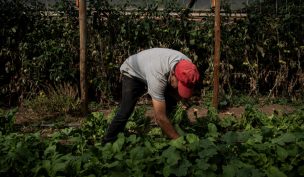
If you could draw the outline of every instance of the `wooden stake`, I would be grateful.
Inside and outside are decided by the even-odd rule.
[[[75,0],[76,2],[76,7],[79,8],[79,0]]]
[[[213,97],[212,104],[214,108],[218,109],[219,97],[218,99],[219,93],[219,75],[220,57],[220,47],[221,41],[220,43],[221,38],[220,21],[220,0],[214,0],[215,4],[215,23],[214,28],[215,32],[215,36],[214,55],[214,65],[213,82],[214,86],[213,93]]]
[[[81,110],[84,116],[85,115],[88,113],[88,89],[87,85],[86,68],[87,64],[86,59],[86,44],[87,36],[86,17],[86,0],[79,0],[79,16],[80,36],[80,81],[81,101]]]
[[[211,0],[211,7],[214,11],[215,8],[216,0]]]

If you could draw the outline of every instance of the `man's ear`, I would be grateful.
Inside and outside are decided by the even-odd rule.
[[[169,73],[174,76],[175,74],[174,70],[173,70]]]

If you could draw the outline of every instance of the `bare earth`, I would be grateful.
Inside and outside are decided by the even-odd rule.
[[[20,131],[25,132],[32,132],[38,130],[43,134],[49,131],[55,131],[56,127],[79,127],[84,119],[83,117],[63,116],[59,116],[55,114],[53,115],[48,115],[41,118],[34,113],[29,110],[24,110],[20,109],[16,116],[15,125],[19,127]],[[287,114],[293,112],[296,108],[286,105],[272,104],[270,105],[266,105],[259,108],[260,111],[268,115],[274,114],[274,112]],[[196,118],[203,118],[207,116],[208,109],[198,106],[194,106],[187,109],[187,113],[188,117],[191,122],[195,122]],[[245,111],[244,105],[239,107],[231,107],[225,110],[219,112],[219,118],[225,118],[225,116],[234,116],[238,118],[241,118]],[[147,117],[153,118],[153,111],[151,107],[148,107],[146,114]],[[113,111],[108,109],[109,110],[98,110],[104,113],[105,117],[106,117]],[[58,126],[58,122],[60,122],[60,126]],[[196,116],[195,114],[196,111]]]
[[[281,113],[285,113],[287,114],[292,112],[296,109],[292,107],[287,105],[272,104],[270,105],[266,105],[259,108],[259,110],[267,115],[270,115],[274,113],[275,111]],[[193,106],[187,110],[187,113],[189,120],[194,122],[196,118],[203,118],[207,116],[208,110],[209,109],[198,107],[200,106]],[[225,116],[234,116],[238,118],[239,118],[243,115],[245,111],[245,107],[243,106],[239,106],[241,107],[231,107],[225,110],[219,112],[219,117],[221,118],[225,118]],[[148,110],[146,113],[146,114],[148,117],[152,117],[153,116],[153,112],[152,110]],[[196,111],[196,116],[195,114]]]

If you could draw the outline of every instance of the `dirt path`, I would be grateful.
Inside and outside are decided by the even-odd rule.
[[[41,131],[50,130],[54,129],[56,126],[63,127],[79,127],[84,119],[83,117],[76,117],[66,116],[68,117],[61,116],[59,119],[55,116],[46,117],[42,118],[36,115],[25,110],[20,110],[16,115],[15,125],[19,127],[21,131],[26,132],[31,132],[37,129]],[[286,105],[272,104],[270,105],[266,105],[259,108],[260,111],[268,115],[274,114],[274,112],[287,114],[293,112],[296,108]],[[199,106],[193,106],[187,110],[188,117],[191,122],[195,122],[196,118],[203,118],[207,116],[208,110]],[[245,110],[244,105],[239,107],[231,107],[225,110],[219,112],[219,118],[223,118],[226,116],[234,116],[240,118],[244,114]],[[153,111],[151,106],[147,106],[146,117],[153,118]],[[106,109],[108,110],[99,110],[104,113],[105,117],[112,113],[112,110]]]
[[[266,105],[259,108],[259,110],[267,115],[270,115],[274,113],[274,112],[283,113],[287,113],[287,114],[292,112],[296,109],[295,108],[287,105],[271,104],[272,105]],[[203,108],[198,106],[196,106],[189,108],[187,111],[187,113],[189,120],[194,122],[196,118],[202,118],[206,117],[208,113],[208,109],[207,108]],[[245,111],[245,107],[244,106],[241,106],[237,107],[231,107],[219,112],[219,116],[220,118],[224,118],[226,116],[234,116],[238,118],[239,118],[243,115]],[[149,117],[153,117],[153,113],[152,109],[148,109],[146,113],[146,116]]]
[[[270,115],[274,113],[276,110],[276,112],[289,113],[293,112],[296,109],[292,107],[291,106],[275,104],[270,104],[272,105],[266,105],[259,108],[260,111],[268,115]],[[232,107],[227,109],[223,111],[220,111],[219,115],[220,117],[224,117],[228,115],[232,115],[236,117],[241,117],[242,115],[245,111],[245,107],[244,106],[241,106],[237,107]],[[198,117],[205,117],[207,114],[207,109],[202,109],[196,108],[198,111]],[[193,110],[191,110],[190,109],[189,113],[191,116],[191,111],[193,112]],[[194,107],[193,109],[195,109]]]

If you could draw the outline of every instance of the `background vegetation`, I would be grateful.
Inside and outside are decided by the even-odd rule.
[[[293,177],[304,176],[304,111],[302,103],[291,113],[275,110],[269,115],[261,113],[256,106],[258,96],[279,97],[287,97],[280,100],[284,101],[291,99],[303,101],[304,92],[303,55],[304,50],[303,31],[303,0],[274,1],[267,0],[253,3],[241,10],[248,16],[241,18],[233,18],[228,1],[222,1],[222,8],[228,14],[222,16],[221,71],[221,92],[224,97],[222,104],[229,99],[240,105],[245,105],[245,111],[239,118],[231,114],[222,119],[214,108],[209,108],[206,116],[198,118],[198,110],[194,109],[195,122],[190,122],[181,104],[169,118],[181,137],[175,140],[168,140],[162,132],[146,115],[147,107],[138,105],[127,123],[124,134],[120,134],[115,142],[101,145],[101,139],[116,110],[114,109],[106,116],[100,110],[91,112],[77,127],[68,125],[66,121],[60,126],[62,114],[77,112],[79,101],[78,87],[79,83],[79,45],[78,12],[73,1],[59,1],[51,10],[34,0],[0,0],[0,164],[0,176],[130,176],[192,176],[259,177]],[[114,6],[106,1],[90,0],[88,8],[88,44],[90,101],[95,101],[104,105],[110,104],[119,99],[119,65],[130,55],[141,50],[153,47],[167,47],[179,50],[190,56],[198,66],[203,77],[198,87],[198,95],[202,94],[206,105],[210,104],[210,92],[204,92],[212,89],[213,39],[213,18],[211,14],[194,21],[190,10],[180,6],[172,1],[165,1],[161,3],[162,10],[157,10],[160,5],[152,3],[144,7],[136,6],[130,3]],[[30,118],[50,117],[58,118],[49,125],[46,119],[31,125],[40,128],[34,133],[26,133],[17,128],[15,122],[18,113],[24,120],[31,111]],[[245,97],[237,97],[237,93],[244,93]],[[91,109],[98,106],[91,102]],[[42,125],[48,127],[43,130]],[[22,111],[24,107],[28,112]]]
[[[105,104],[111,103],[119,98],[119,66],[128,56],[141,50],[153,47],[166,47],[179,50],[191,57],[198,66],[203,77],[198,90],[203,91],[212,87],[213,35],[213,23],[214,19],[211,14],[198,20],[193,20],[189,10],[177,5],[174,1],[162,1],[162,11],[158,10],[159,4],[153,3],[143,7],[134,5],[130,3],[114,6],[106,1],[98,1],[90,0],[88,7],[88,53],[89,89],[90,99]],[[230,96],[238,91],[249,95],[283,96],[296,99],[302,99],[304,87],[303,58],[304,49],[303,32],[303,15],[304,8],[303,1],[291,0],[280,2],[276,7],[272,1],[267,1],[252,3],[242,10],[248,15],[242,19],[232,18],[229,1],[222,1],[222,9],[227,12],[227,16],[222,16],[221,77],[221,93]],[[67,84],[76,90],[72,93],[78,93],[77,88],[79,81],[79,43],[78,12],[73,1],[60,1],[50,9],[34,0],[0,0],[1,17],[0,50],[0,102],[1,106],[13,106],[40,95],[49,92],[50,88],[64,88]],[[126,12],[126,9],[134,10]]]

